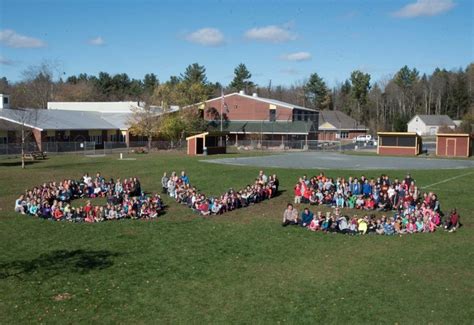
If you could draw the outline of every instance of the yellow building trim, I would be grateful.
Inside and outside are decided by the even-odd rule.
[[[415,146],[387,146],[381,145],[383,146],[379,146],[377,147],[388,148],[402,148],[413,149],[417,149],[417,147]]]
[[[335,126],[328,122],[326,122],[322,124],[319,128],[320,130],[329,129],[335,130],[336,128]]]
[[[470,134],[464,133],[463,134],[457,133],[451,133],[453,134],[447,133],[438,133],[437,136],[447,136],[464,137],[470,137]]]
[[[205,136],[209,134],[209,132],[205,132],[203,133],[202,133],[188,137],[185,139],[188,140],[196,138],[205,138]]]
[[[416,136],[420,136],[415,132],[379,132],[376,134],[381,135],[395,135]]]
[[[91,136],[101,136],[102,134],[102,130],[88,130],[88,135]]]

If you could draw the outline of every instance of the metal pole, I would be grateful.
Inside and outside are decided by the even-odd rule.
[[[220,116],[220,130],[222,133],[223,129],[223,113],[224,99],[224,95],[222,87],[221,89],[221,99]]]

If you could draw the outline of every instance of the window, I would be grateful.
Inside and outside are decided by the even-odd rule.
[[[97,144],[102,144],[102,135],[93,135],[95,136],[90,136],[90,142],[95,142]]]
[[[382,136],[384,137],[380,137],[382,146],[390,146],[409,147],[415,147],[416,141],[416,137],[406,136]]]
[[[399,137],[398,140],[398,146],[407,147],[414,147],[416,143],[416,138],[414,137]]]
[[[3,104],[8,104],[9,100],[9,98],[7,97],[3,97]]]
[[[341,131],[340,134],[340,138],[343,139],[347,139],[349,136],[349,132],[345,131]]]
[[[125,136],[122,134],[118,134],[120,135],[112,134],[114,135],[110,135],[110,141],[113,142],[117,142],[124,143],[125,141]]]
[[[269,121],[273,122],[276,121],[276,109],[270,109],[269,112]]]
[[[208,147],[217,147],[218,145],[218,137],[213,136],[209,136],[205,138],[205,146]]]

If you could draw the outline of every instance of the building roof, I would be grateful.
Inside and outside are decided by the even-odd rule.
[[[354,119],[344,113],[340,111],[322,110],[319,115],[319,130],[367,130],[366,126],[358,122]]]
[[[316,132],[313,122],[309,121],[279,122],[254,122],[232,121],[223,121],[223,131],[235,134],[236,133],[240,134],[251,133],[278,134],[307,134],[310,132]],[[220,130],[220,125],[219,121],[211,121],[208,128],[211,131]]]
[[[187,140],[198,138],[203,138],[207,136],[223,136],[228,134],[228,132],[212,131],[208,132],[199,133],[191,136],[186,137],[186,141]]]
[[[25,124],[25,126],[41,130],[117,130],[115,129],[126,130],[129,128],[129,122],[130,116],[134,113],[105,113],[93,111],[82,111],[70,110],[48,109],[0,109],[0,119],[13,123],[20,124]],[[157,116],[162,114],[175,112],[180,108],[172,107],[169,111],[165,112],[161,111],[156,113]]]
[[[0,111],[0,119],[6,120],[13,123],[20,124],[24,123],[27,127],[31,127],[40,130],[77,130],[100,129],[106,130],[109,129],[117,129],[118,127],[102,118],[101,117],[102,113],[94,112],[71,111],[59,110],[31,109],[4,109]]]
[[[238,96],[271,104],[292,109],[298,109],[308,111],[317,111],[317,110],[285,102],[273,99],[256,96],[249,95],[235,92],[225,95],[224,94],[224,99],[233,96]],[[206,103],[218,99],[223,98],[221,97],[215,97],[204,102]],[[190,106],[185,106],[188,107],[193,105],[188,105]]]
[[[451,118],[449,116],[445,115],[416,115],[407,123],[409,123],[414,119],[417,117],[421,120],[427,125],[437,126],[441,126],[445,125],[450,126],[455,126],[455,124]]]
[[[132,114],[133,113],[102,113],[101,115],[100,113],[100,118],[104,120],[114,126],[118,129],[123,130],[125,130],[129,128],[129,121]]]

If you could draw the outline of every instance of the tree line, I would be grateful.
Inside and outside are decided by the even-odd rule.
[[[256,92],[259,96],[276,99],[311,108],[319,109],[340,110],[367,126],[373,131],[384,130],[405,131],[408,120],[416,114],[445,114],[454,119],[463,119],[465,131],[472,131],[468,128],[474,123],[474,62],[464,68],[450,71],[437,68],[430,74],[422,74],[415,68],[404,66],[392,76],[374,82],[370,74],[359,70],[353,71],[347,79],[331,88],[317,72],[311,73],[307,79],[298,81],[289,86],[277,85],[257,85],[252,80],[252,74],[242,62],[234,70],[234,78],[227,86],[207,79],[205,67],[196,63],[188,65],[180,75],[172,76],[162,83],[156,74],[148,73],[141,79],[130,78],[125,72],[113,75],[102,71],[96,76],[83,73],[63,78],[53,64],[44,62],[39,65],[26,68],[19,82],[11,82],[4,77],[0,78],[0,92],[10,94],[12,107],[46,108],[48,101],[140,101],[167,109],[172,105],[185,106],[199,103],[211,98],[220,96],[222,91],[228,93],[243,90],[247,93]],[[179,129],[198,128],[190,121],[197,118],[196,114],[184,114],[175,120],[171,119],[161,125],[174,125],[166,132],[175,138]]]

